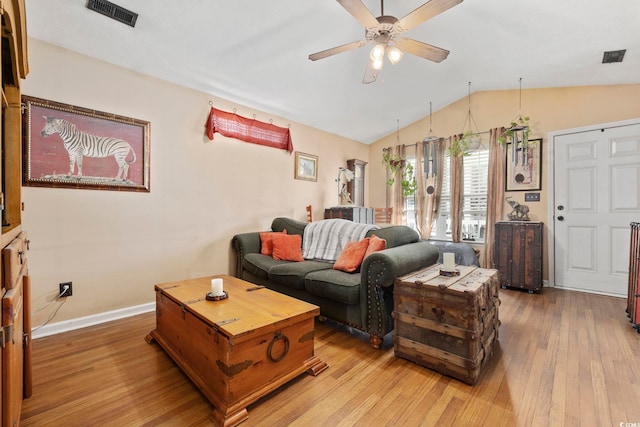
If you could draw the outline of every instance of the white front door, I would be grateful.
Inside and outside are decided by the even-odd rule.
[[[640,124],[632,124],[589,131],[556,135],[553,140],[554,176],[554,249],[555,287],[627,297],[629,257],[630,223],[640,221]]]

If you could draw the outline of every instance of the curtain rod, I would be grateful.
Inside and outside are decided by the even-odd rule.
[[[471,136],[479,135],[483,134],[487,134],[491,132],[490,130],[486,130],[488,131],[476,132],[471,134]],[[404,144],[401,146],[405,147],[408,147],[417,146],[418,143],[421,143],[419,142],[415,142],[417,143],[408,144]],[[388,148],[383,148],[383,150],[386,150]],[[448,137],[446,137],[442,139],[446,139]]]

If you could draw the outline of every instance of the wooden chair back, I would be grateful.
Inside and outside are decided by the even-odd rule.
[[[307,207],[306,205],[307,216],[307,220],[308,222],[312,222],[313,220],[313,216],[312,205],[308,205]]]

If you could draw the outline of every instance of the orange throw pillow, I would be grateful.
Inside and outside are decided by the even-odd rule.
[[[304,261],[302,254],[302,236],[297,234],[288,235],[283,233],[274,233],[272,237],[273,249],[273,257],[275,260],[296,261]]]
[[[283,232],[260,232],[261,248],[261,254],[264,255],[272,256],[273,252],[273,245],[272,236],[275,234],[287,234],[286,229],[284,229]]]
[[[371,236],[369,244],[364,257],[365,258],[369,255],[375,252],[386,249],[386,243],[387,243],[385,239],[380,238],[374,234],[374,235]]]
[[[360,241],[351,241],[347,243],[334,264],[333,269],[351,273],[356,271],[360,266],[364,258],[367,249],[369,245],[370,238],[368,237]]]

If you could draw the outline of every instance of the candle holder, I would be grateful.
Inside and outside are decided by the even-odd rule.
[[[454,269],[456,270],[450,271],[440,269],[439,274],[442,276],[448,277],[452,277],[460,275],[460,270]]]
[[[212,295],[212,293],[210,292],[206,294],[206,300],[211,301],[216,301],[223,300],[228,298],[228,295],[226,291],[225,292],[224,290],[222,295]]]

